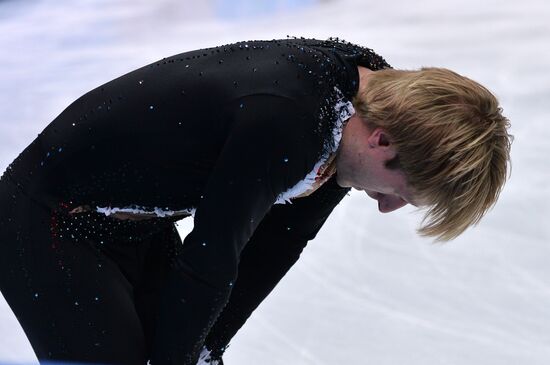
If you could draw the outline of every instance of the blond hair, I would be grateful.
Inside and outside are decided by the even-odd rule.
[[[511,170],[510,149],[513,138],[507,130],[510,126],[508,119],[502,115],[502,110],[495,96],[483,86],[450,70],[439,68],[423,68],[417,71],[385,69],[374,72],[370,75],[365,90],[354,97],[353,104],[358,113],[370,127],[382,127],[389,135],[397,150],[397,157],[385,165],[390,168],[400,167],[420,201],[426,202],[427,210],[422,221],[422,226],[416,231],[423,236],[435,236],[437,241],[447,241],[455,238],[470,226],[475,225],[496,202],[507,177],[507,172]]]

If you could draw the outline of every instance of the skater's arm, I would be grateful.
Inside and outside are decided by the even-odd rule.
[[[151,364],[163,364],[194,365],[206,336],[228,299],[236,279],[240,254],[258,225],[281,193],[289,189],[305,177],[315,164],[319,151],[314,150],[318,144],[306,135],[311,131],[311,116],[299,105],[287,98],[270,95],[260,95],[237,100],[235,107],[225,113],[233,122],[229,135],[210,176],[194,218],[194,228],[186,238],[181,252],[176,259],[160,300],[160,308]]]
[[[335,175],[310,196],[293,200],[293,204],[279,205],[274,205],[256,230],[242,253],[239,265],[239,274],[228,303],[225,307],[208,335],[205,345],[212,353],[212,358],[220,358],[231,339],[244,324],[252,313],[273,289],[298,259],[307,242],[315,237],[322,226],[335,207],[350,189],[340,187],[336,184]]]

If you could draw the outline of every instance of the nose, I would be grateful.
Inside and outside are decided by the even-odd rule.
[[[381,194],[378,198],[378,208],[381,213],[388,213],[396,210],[406,205],[408,203],[399,197],[394,195],[385,194]]]

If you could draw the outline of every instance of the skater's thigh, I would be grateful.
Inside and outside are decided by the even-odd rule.
[[[139,253],[142,258],[140,268],[140,276],[138,281],[135,286],[135,302],[136,308],[144,329],[147,345],[148,353],[150,353],[153,339],[155,335],[156,319],[156,315],[160,297],[172,264],[172,260],[175,254],[182,246],[182,242],[174,223],[167,222],[161,230],[154,233],[145,238],[143,248]]]
[[[103,254],[97,245],[109,244],[109,236],[102,242],[97,242],[97,236],[81,221],[70,219],[63,210],[52,211],[17,193],[7,199],[4,191],[0,191],[6,201],[0,212],[0,257],[0,289],[20,322],[39,360],[59,360],[83,362],[129,364],[145,364],[146,360],[143,330],[133,302],[132,286],[121,272],[117,264]]]

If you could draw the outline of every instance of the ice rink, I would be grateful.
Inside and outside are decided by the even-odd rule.
[[[379,214],[375,201],[355,190],[340,203],[315,240],[311,241],[296,264],[233,340],[224,358],[226,365],[332,365],[351,364],[384,365],[397,364],[420,365],[550,365],[550,111],[550,5],[544,0],[504,1],[461,1],[427,0],[419,1],[301,0],[216,0],[202,1],[176,0],[52,0],[0,1],[0,168],[2,172],[51,120],[80,95],[120,75],[161,58],[189,50],[246,40],[284,38],[288,35],[322,39],[334,36],[375,49],[395,68],[413,69],[423,66],[447,67],[483,84],[496,94],[513,126],[512,174],[496,206],[479,224],[451,243],[439,246],[414,234],[423,215],[408,207],[389,214]],[[9,307],[0,295],[0,362],[35,364],[37,360]],[[192,222],[183,220],[179,226],[182,236],[192,228]]]

